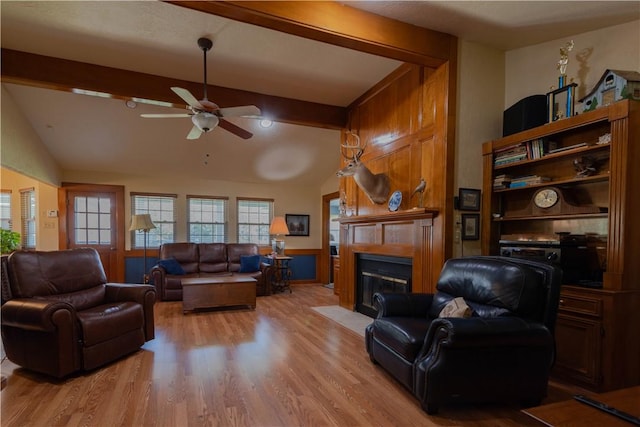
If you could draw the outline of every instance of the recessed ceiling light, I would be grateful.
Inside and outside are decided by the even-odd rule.
[[[130,99],[125,102],[127,103],[125,103],[128,108],[135,109],[137,107],[137,103],[134,101]]]
[[[267,119],[263,119],[261,120],[260,121],[260,126],[264,128],[268,128],[272,126],[273,122],[271,120]]]

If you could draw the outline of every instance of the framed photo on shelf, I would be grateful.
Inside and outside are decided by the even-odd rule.
[[[309,215],[291,214],[285,214],[285,221],[289,230],[289,234],[286,236],[309,236]]]
[[[480,214],[461,214],[461,234],[462,240],[479,240],[480,230]]]
[[[458,209],[465,211],[480,211],[481,195],[481,190],[477,189],[459,188],[458,203]]]

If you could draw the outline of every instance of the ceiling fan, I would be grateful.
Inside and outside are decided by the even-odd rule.
[[[194,125],[187,137],[188,140],[198,139],[202,134],[210,131],[218,126],[244,139],[252,138],[253,134],[226,120],[227,117],[253,116],[260,116],[261,112],[259,108],[252,105],[224,108],[219,108],[218,105],[212,102],[207,99],[207,74],[206,53],[212,48],[212,40],[205,38],[199,38],[197,42],[204,55],[204,95],[203,99],[199,101],[186,89],[178,87],[170,88],[187,103],[190,113],[170,114],[141,114],[141,117],[148,118],[165,118],[190,117]]]

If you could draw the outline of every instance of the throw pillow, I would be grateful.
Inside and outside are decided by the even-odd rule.
[[[466,303],[462,297],[457,297],[447,303],[444,307],[439,314],[439,318],[448,317],[460,317],[467,318],[472,316],[472,310]]]
[[[174,258],[169,258],[167,259],[159,260],[157,265],[163,266],[167,274],[178,275],[184,275],[185,272],[180,263]]]
[[[240,268],[239,273],[251,273],[259,271],[260,267],[260,263],[261,255],[252,255],[248,256],[240,256]]]

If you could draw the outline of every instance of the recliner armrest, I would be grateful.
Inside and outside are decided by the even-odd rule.
[[[75,318],[75,309],[71,304],[64,302],[51,300],[30,298],[17,298],[6,302],[2,307],[1,313],[3,325],[29,330],[50,332],[55,330],[57,326],[54,317],[55,313],[62,309],[72,313]]]
[[[378,318],[383,317],[422,317],[426,318],[433,300],[433,294],[409,293],[376,293],[374,296],[374,303],[378,311]]]
[[[153,299],[155,302],[155,289],[152,285],[136,284],[112,283],[107,283],[105,287],[105,297],[108,302],[123,301],[130,301],[145,304],[149,292],[153,293]]]
[[[451,348],[455,347],[460,348],[506,346],[538,346],[553,345],[553,337],[549,331],[543,324],[516,317],[503,317],[489,318],[474,317],[470,318],[439,318],[432,321],[422,349],[429,349],[437,341]]]

